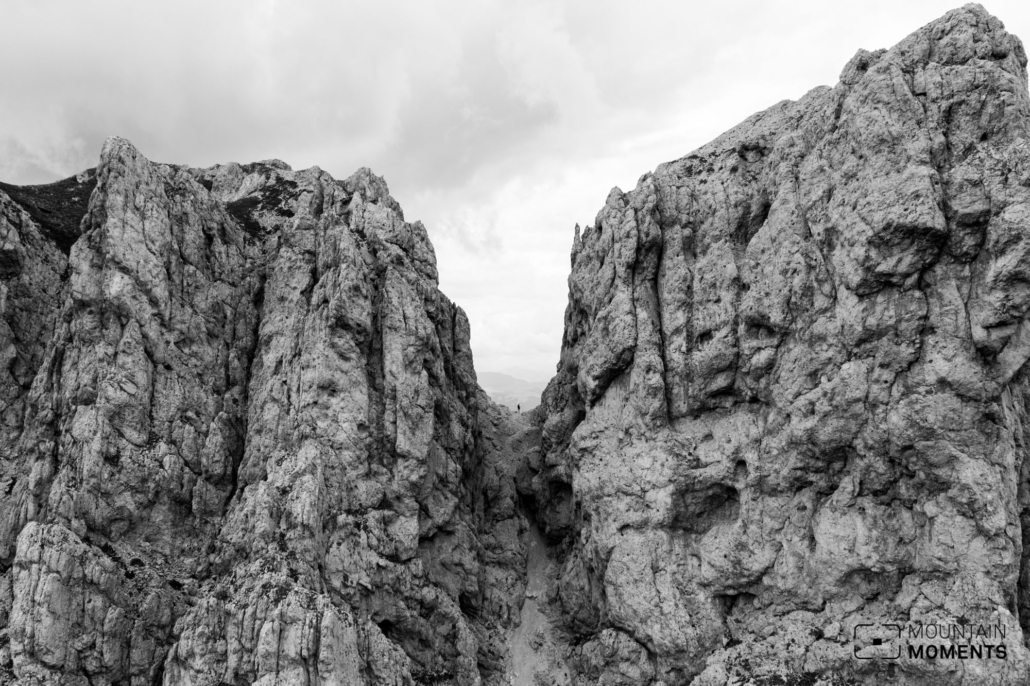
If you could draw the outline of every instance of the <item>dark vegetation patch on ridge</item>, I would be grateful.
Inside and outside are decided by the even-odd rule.
[[[12,200],[23,208],[42,229],[45,236],[56,244],[62,252],[69,255],[71,247],[81,234],[80,224],[87,211],[89,200],[97,181],[95,167],[80,174],[50,184],[18,186],[0,182],[0,190],[4,191]]]
[[[253,236],[259,236],[263,231],[262,226],[253,215],[258,211],[272,212],[284,218],[293,217],[295,213],[290,206],[291,202],[299,195],[298,185],[295,181],[280,178],[251,195],[225,204],[227,211]]]

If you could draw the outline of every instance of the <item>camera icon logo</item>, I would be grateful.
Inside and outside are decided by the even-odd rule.
[[[854,627],[853,646],[854,657],[858,659],[875,659],[898,660],[901,655],[901,641],[902,627],[897,624],[859,624]]]

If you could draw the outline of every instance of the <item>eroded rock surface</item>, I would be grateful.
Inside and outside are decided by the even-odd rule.
[[[149,162],[125,140],[109,139],[96,169],[47,187],[0,186],[0,682],[36,685],[590,684],[641,686],[752,684],[1030,684],[1030,459],[1030,371],[1030,105],[1024,48],[980,6],[968,5],[923,28],[889,51],[858,52],[837,84],[759,113],[703,148],[644,176],[632,193],[613,190],[594,224],[575,237],[562,360],[539,408],[519,418],[490,402],[476,384],[466,316],[438,290],[434,253],[421,223],[407,223],[383,181],[365,168],[344,181],[275,161],[197,169]],[[962,660],[901,656],[889,661],[862,626],[986,626],[1007,654]],[[953,644],[906,635],[899,648]]]
[[[498,684],[507,668],[507,635],[517,622],[525,583],[524,519],[518,511],[510,414],[492,405],[475,382],[466,315],[438,290],[434,252],[421,223],[407,224],[383,181],[365,168],[341,182],[316,168],[297,172],[274,160],[244,166],[229,164],[201,170],[149,162],[124,139],[109,139],[96,170],[53,186],[0,189],[0,675],[21,684]]]
[[[1024,47],[979,5],[967,5],[924,27],[890,50],[861,51],[845,66],[839,83],[761,112],[697,151],[642,177],[633,192],[612,191],[593,225],[576,234],[560,371],[545,393],[542,454],[520,485],[537,502],[537,519],[564,555],[556,590],[581,683],[626,684],[828,683],[1017,684],[1030,683],[1030,593],[1027,405],[1030,395],[1030,108]],[[881,623],[984,625],[1004,629],[1007,659],[854,659],[856,626]]]

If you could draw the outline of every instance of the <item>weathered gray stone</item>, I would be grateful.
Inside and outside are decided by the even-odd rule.
[[[121,138],[107,141],[97,171],[73,188],[96,183],[68,255],[29,210],[30,188],[0,193],[0,339],[3,430],[0,515],[4,644],[0,668],[20,683],[167,684],[264,683],[408,684],[415,680],[462,684],[498,681],[507,668],[506,635],[519,618],[526,562],[514,480],[519,455],[508,445],[517,431],[509,415],[492,405],[475,382],[466,316],[438,290],[435,258],[424,227],[406,222],[383,181],[365,168],[341,183],[316,168],[295,172],[279,161],[198,170],[152,163]],[[41,186],[51,196],[69,191]]]
[[[516,415],[491,403],[477,385],[466,315],[439,291],[434,252],[421,223],[407,223],[383,180],[364,168],[342,182],[315,168],[296,172],[279,160],[196,169],[151,163],[123,139],[109,139],[96,169],[47,187],[0,186],[0,684],[607,684],[1024,684],[1030,681],[1030,459],[1030,377],[1030,100],[1023,46],[980,6],[967,5],[920,30],[890,50],[858,51],[836,85],[759,113],[696,152],[647,174],[629,194],[614,188],[594,225],[576,233],[559,373],[532,414]],[[1006,658],[855,660],[861,625],[917,623],[1003,627]]]
[[[840,83],[758,113],[711,143],[642,177],[633,192],[612,191],[594,224],[576,235],[560,370],[544,395],[542,462],[520,478],[537,498],[537,518],[566,552],[556,590],[567,628],[582,642],[577,663],[584,683],[811,683],[839,679],[848,683],[1021,684],[1030,679],[1030,658],[1023,632],[1029,627],[1027,443],[1030,289],[1030,109],[1024,47],[979,5],[966,5],[913,34],[889,51],[860,52],[844,67]],[[856,624],[918,621],[1002,625],[1007,631],[1007,660],[855,660],[852,641]]]

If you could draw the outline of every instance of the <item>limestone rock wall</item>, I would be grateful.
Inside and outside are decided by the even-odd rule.
[[[631,193],[613,189],[593,225],[576,234],[560,370],[543,398],[543,453],[522,487],[536,501],[537,516],[564,558],[555,592],[583,683],[630,684],[816,683],[1021,684],[1030,681],[1030,595],[1027,403],[1030,393],[1030,117],[1025,48],[979,5],[967,5],[924,27],[890,50],[858,51],[833,89],[824,87],[755,115],[696,152],[643,176]],[[934,622],[993,625],[1007,629],[1008,659],[983,661],[854,660],[851,640],[859,623]]]
[[[858,52],[837,84],[762,111],[698,151],[643,176],[633,192],[612,191],[593,225],[576,234],[561,361],[540,405],[528,419],[493,405],[476,384],[465,314],[439,291],[434,253],[422,224],[407,222],[383,181],[364,168],[342,182],[315,168],[297,172],[278,160],[200,169],[150,162],[125,140],[109,139],[96,169],[45,187],[0,186],[0,685],[441,684],[563,683],[647,686],[749,684],[1024,684],[1030,682],[1030,421],[1030,102],[1024,46],[980,6],[967,4],[887,50]],[[1004,630],[1004,660],[855,660],[858,626],[914,623],[989,626]],[[550,560],[536,552],[531,605],[526,605],[526,514],[548,539]],[[512,632],[525,614],[535,619],[516,642],[532,668],[511,663]]]
[[[435,258],[423,225],[407,223],[383,181],[365,168],[343,182],[316,168],[295,172],[279,161],[198,169],[149,162],[125,140],[109,139],[96,171],[58,188],[0,190],[0,669],[0,678],[23,684],[384,684],[497,682],[506,667],[505,636],[518,616],[526,565],[513,477],[515,461],[505,448],[511,421],[479,390],[471,361],[468,320],[438,289]],[[37,206],[45,200],[68,216],[59,233]]]

